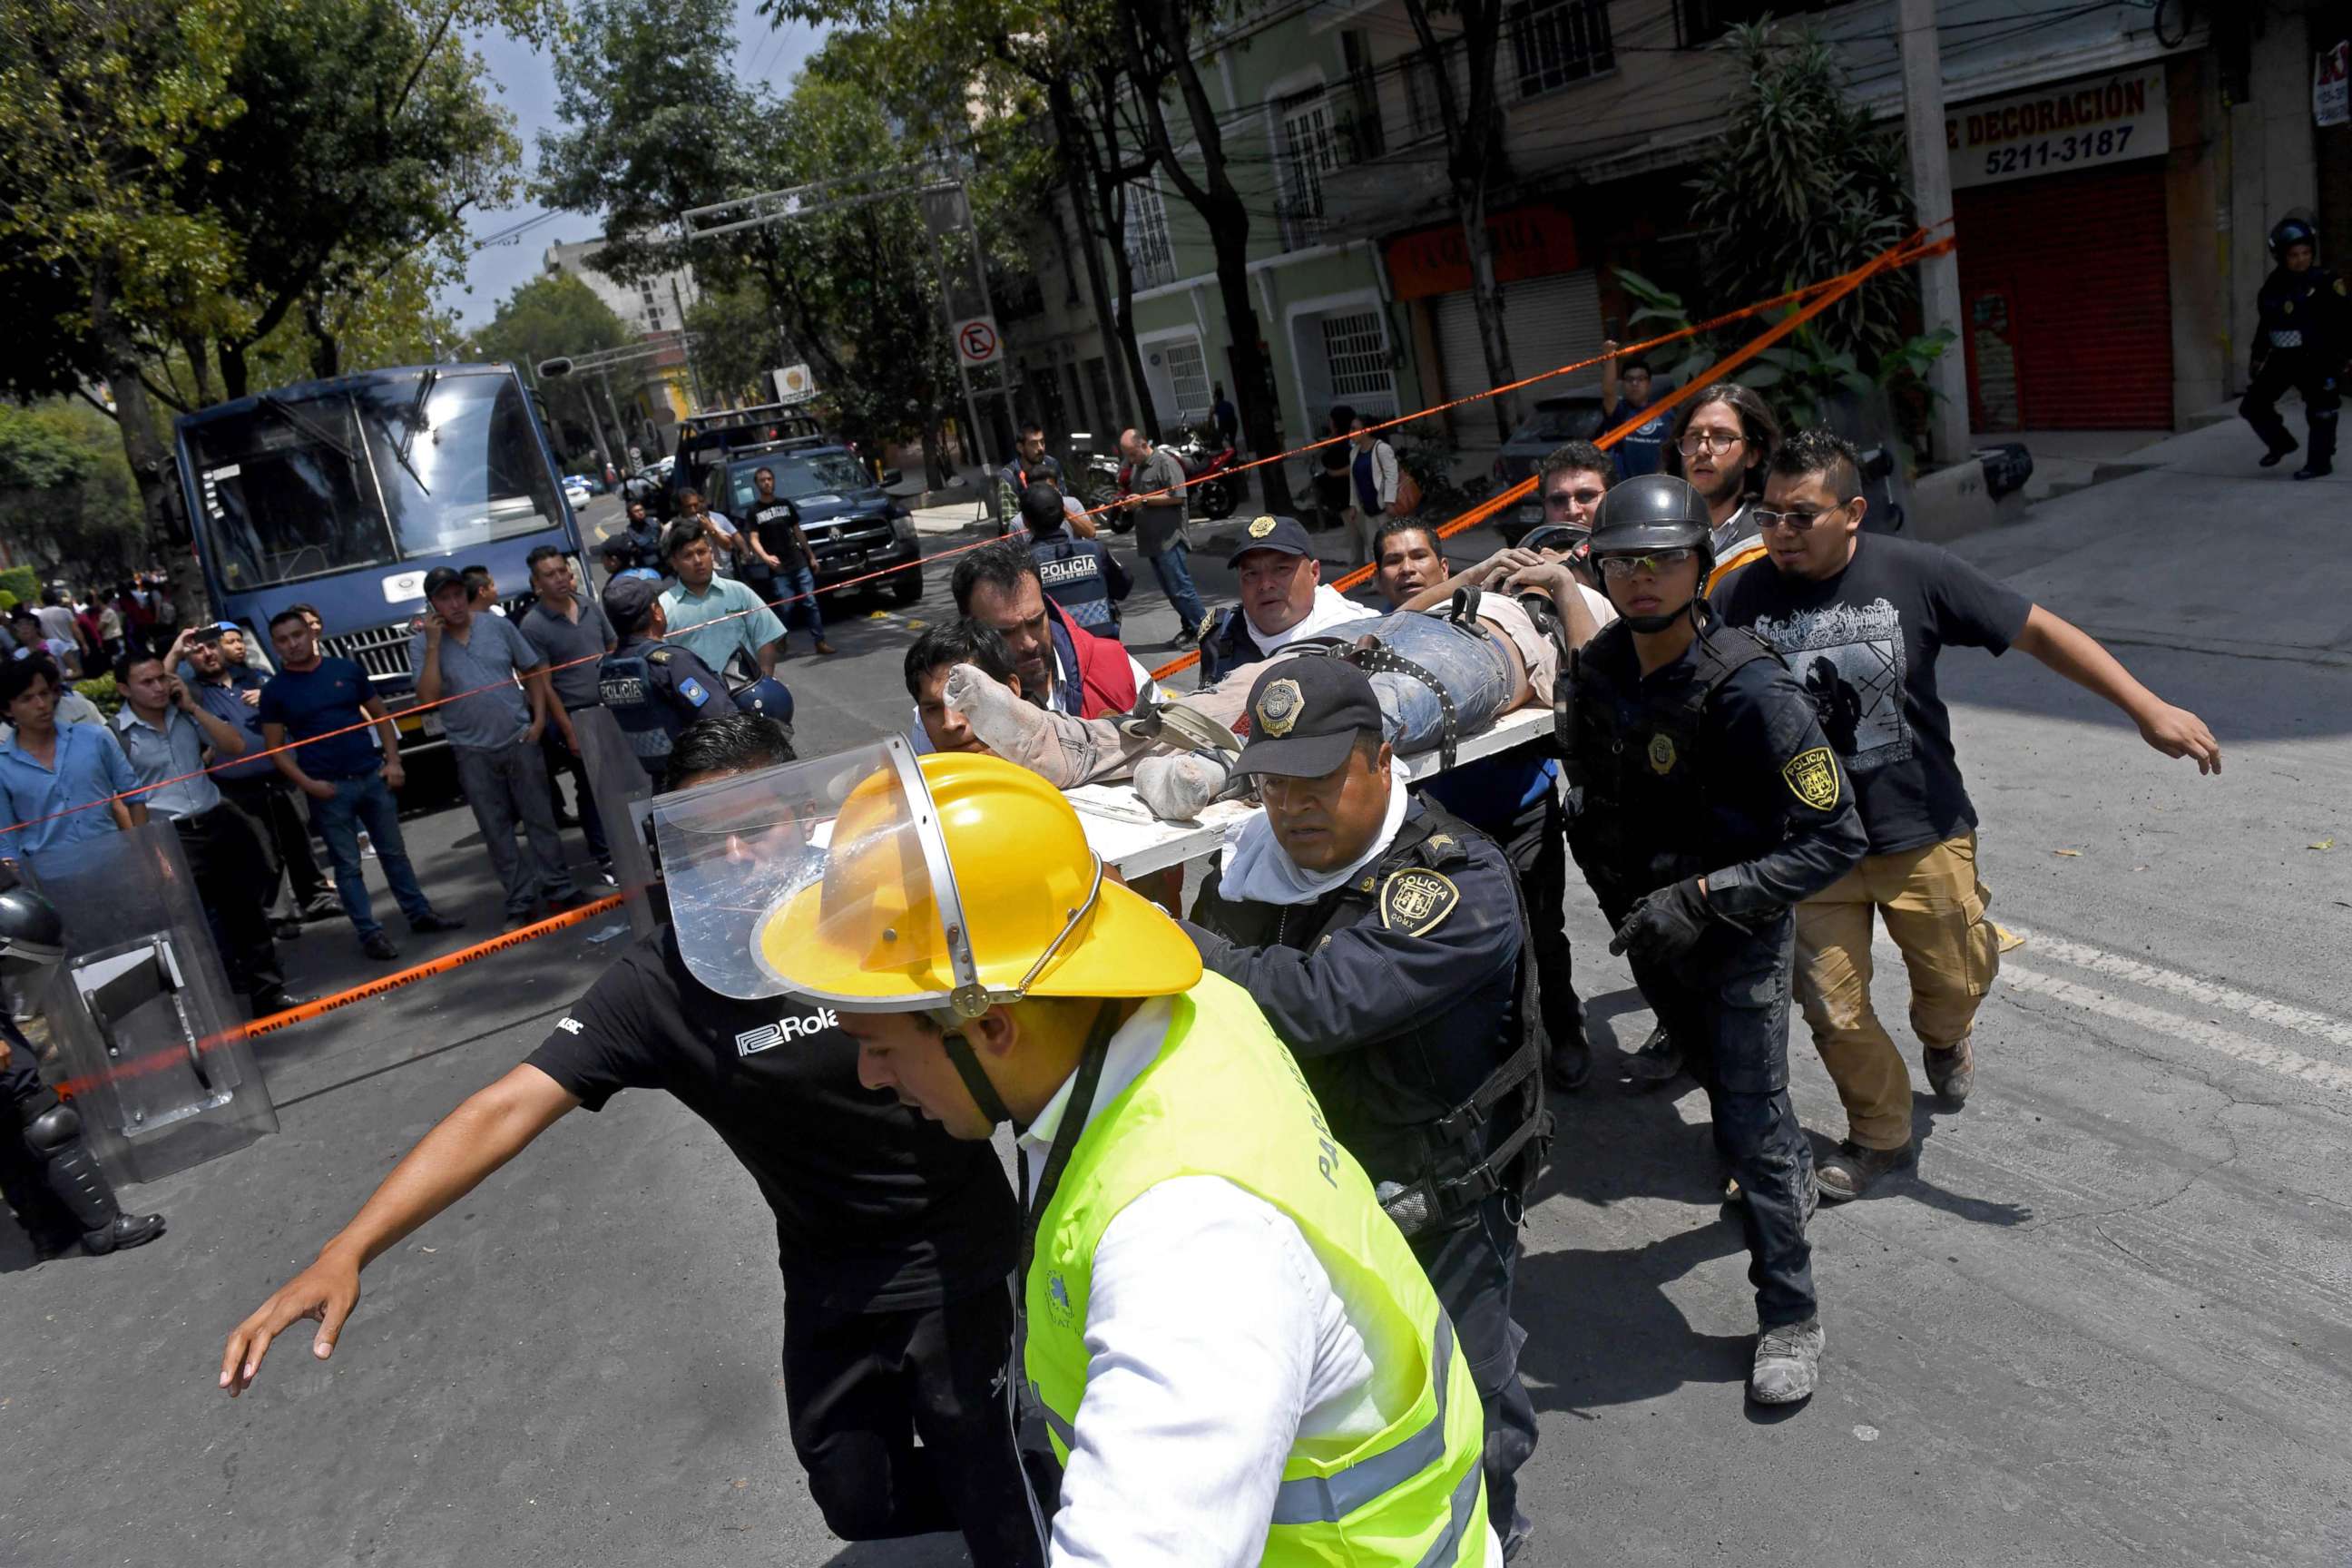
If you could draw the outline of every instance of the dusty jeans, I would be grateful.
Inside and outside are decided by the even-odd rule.
[[[487,749],[452,746],[461,786],[504,889],[506,914],[510,918],[530,914],[541,898],[568,898],[577,890],[566,864],[559,831],[554,821],[545,766],[537,742],[519,740],[501,748]],[[527,863],[519,848],[515,831],[519,821],[529,836],[530,855]]]
[[[1998,936],[1985,916],[1989,895],[1977,875],[1973,832],[1917,848],[1866,858],[1850,873],[1797,908],[1797,994],[1819,1051],[1847,1110],[1852,1141],[1866,1148],[1901,1149],[1911,1138],[1911,1083],[1907,1064],[1871,1005],[1873,911],[1876,910],[1904,957],[1911,982],[1910,1023],[1925,1046],[1948,1049],[1969,1039],[1978,1007],[1999,971]]]

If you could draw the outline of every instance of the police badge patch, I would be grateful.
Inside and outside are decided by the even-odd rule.
[[[1647,759],[1654,773],[1663,775],[1671,772],[1676,762],[1676,749],[1671,736],[1661,733],[1653,736],[1647,749]]]
[[[1460,891],[1447,877],[1434,871],[1415,868],[1393,872],[1382,886],[1379,900],[1380,915],[1384,928],[1417,936],[1434,931],[1460,902]]]
[[[1255,712],[1256,727],[1267,737],[1278,739],[1288,733],[1295,724],[1303,702],[1303,693],[1297,680],[1286,678],[1271,682],[1260,699]]]
[[[1785,781],[1800,801],[1815,810],[1827,811],[1837,805],[1840,798],[1840,783],[1832,754],[1827,747],[1816,747],[1801,753],[1785,763],[1781,771]]]
[[[1261,515],[1250,523],[1246,531],[1249,537],[1253,539],[1264,539],[1273,531],[1276,526],[1276,519],[1270,515]]]

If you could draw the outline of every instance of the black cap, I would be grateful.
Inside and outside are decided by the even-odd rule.
[[[461,572],[445,565],[434,568],[425,576],[423,586],[424,596],[428,600],[442,588],[455,584],[463,585],[464,579]]]
[[[1382,732],[1381,711],[1368,676],[1353,665],[1334,658],[1301,657],[1285,659],[1261,673],[1251,689],[1246,711],[1251,729],[1249,741],[1232,765],[1236,773],[1318,778],[1339,768],[1363,731]]]
[[[616,634],[625,634],[637,630],[646,621],[661,591],[658,584],[642,577],[620,576],[609,582],[603,595],[602,605],[605,616]]]
[[[1312,556],[1314,552],[1307,532],[1302,524],[1293,517],[1260,515],[1244,528],[1241,539],[1228,558],[1228,566],[1236,564],[1243,554],[1258,549],[1301,556]]]

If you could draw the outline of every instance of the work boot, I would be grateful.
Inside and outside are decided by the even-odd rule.
[[[1761,1405],[1790,1405],[1811,1397],[1818,1381],[1820,1362],[1825,1344],[1825,1333],[1817,1317],[1801,1323],[1779,1325],[1766,1330],[1760,1335],[1753,1362],[1748,1389],[1749,1398]]]
[[[1878,1177],[1916,1163],[1916,1147],[1909,1142],[1891,1151],[1868,1148],[1847,1140],[1818,1165],[1815,1178],[1822,1200],[1832,1203],[1847,1202],[1861,1196]]]
[[[834,646],[824,639],[819,638],[814,645],[814,651],[821,656],[833,656],[836,651]]]
[[[2304,481],[2326,477],[2332,473],[2332,461],[2313,458],[2293,475],[2294,480]]]
[[[165,1217],[159,1214],[138,1215],[119,1213],[110,1225],[101,1229],[83,1233],[81,1242],[84,1251],[91,1256],[100,1256],[142,1245],[160,1237],[165,1229]]]
[[[362,938],[361,942],[362,952],[369,957],[381,961],[392,961],[400,958],[400,951],[386,932],[380,930]]]
[[[1662,1024],[1653,1030],[1637,1052],[1626,1059],[1625,1069],[1629,1077],[1639,1083],[1664,1084],[1680,1075],[1685,1068],[1683,1052]]]
[[[1589,1080],[1591,1068],[1591,1048],[1586,1037],[1580,1034],[1552,1043],[1547,1062],[1547,1077],[1553,1087],[1564,1092],[1575,1092],[1582,1089]]]
[[[1929,1081],[1941,1109],[1957,1111],[1964,1106],[1972,1089],[1974,1068],[1970,1038],[1964,1038],[1958,1045],[1949,1047],[1927,1047],[1924,1052],[1924,1063]]]
[[[2275,466],[2287,456],[2297,450],[2300,444],[2290,435],[2282,432],[2269,439],[2266,453],[2259,461],[2259,466],[2268,468]]]

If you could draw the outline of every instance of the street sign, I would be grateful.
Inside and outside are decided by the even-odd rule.
[[[956,348],[961,361],[964,365],[976,367],[996,363],[1001,355],[1003,345],[992,316],[978,316],[958,322],[954,335]]]
[[[803,363],[777,369],[771,373],[780,404],[793,405],[808,401],[815,395],[816,390],[812,371],[806,363]]]

